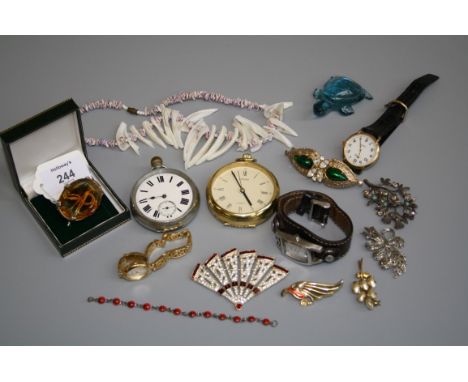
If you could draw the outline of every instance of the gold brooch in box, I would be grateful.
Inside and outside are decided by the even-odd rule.
[[[87,156],[79,108],[74,101],[70,99],[4,131],[0,135],[14,185],[25,204],[62,256],[67,255],[130,219],[130,213],[128,209],[89,160]],[[37,170],[44,164],[61,158],[75,158],[87,175],[83,176],[70,163],[74,160],[66,160],[53,167],[43,167],[42,178],[37,182]]]

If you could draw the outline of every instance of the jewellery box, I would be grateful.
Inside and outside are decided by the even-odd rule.
[[[0,134],[4,151],[13,182],[23,201],[60,253],[64,257],[130,219],[130,214],[129,210],[103,178],[89,160],[87,156],[79,107],[73,100],[69,99],[41,113],[14,126]],[[75,150],[79,151],[83,154],[93,178],[98,182],[104,193],[100,206],[93,215],[81,221],[70,222],[61,216],[55,204],[33,190],[33,184],[37,166],[52,159]]]

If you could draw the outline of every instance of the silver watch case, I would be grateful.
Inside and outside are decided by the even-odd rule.
[[[323,247],[319,245],[305,241],[298,236],[281,231],[273,222],[272,226],[273,232],[276,238],[276,243],[282,254],[288,257],[292,260],[303,265],[315,265],[323,262],[323,258],[314,255],[323,253]]]
[[[198,189],[192,179],[188,177],[188,175],[181,171],[174,169],[169,169],[162,166],[152,170],[139,179],[135,184],[132,190],[130,200],[131,210],[133,215],[138,223],[151,230],[158,232],[163,232],[176,230],[185,226],[195,217],[200,205],[200,198]],[[138,209],[136,201],[136,193],[140,185],[145,182],[148,178],[158,174],[165,174],[167,173],[176,174],[183,178],[190,186],[193,192],[193,199],[192,204],[185,214],[174,220],[169,222],[159,222],[149,218]]]

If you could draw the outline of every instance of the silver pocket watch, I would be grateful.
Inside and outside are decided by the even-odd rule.
[[[131,210],[137,222],[151,230],[159,232],[170,231],[178,229],[187,225],[195,216],[198,210],[200,203],[199,193],[197,188],[193,181],[184,173],[175,169],[169,169],[164,166],[161,158],[157,156],[151,159],[151,165],[153,170],[142,177],[135,183],[131,195]]]

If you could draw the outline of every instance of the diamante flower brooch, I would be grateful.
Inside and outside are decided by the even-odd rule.
[[[402,229],[411,220],[413,220],[416,214],[417,205],[414,197],[409,193],[410,188],[404,186],[400,183],[393,181],[388,178],[380,178],[381,184],[373,184],[366,179],[364,182],[369,188],[362,191],[364,198],[368,199],[367,205],[375,204],[375,210],[377,215],[381,217],[381,221],[386,224],[394,223],[394,229]]]
[[[379,264],[381,268],[385,270],[390,269],[392,270],[395,278],[403,274],[406,270],[407,264],[406,257],[400,250],[404,245],[404,240],[400,237],[395,235],[395,231],[390,228],[383,229],[381,232],[377,231],[374,227],[365,227],[363,234],[366,239],[366,248],[371,251],[374,258]]]

